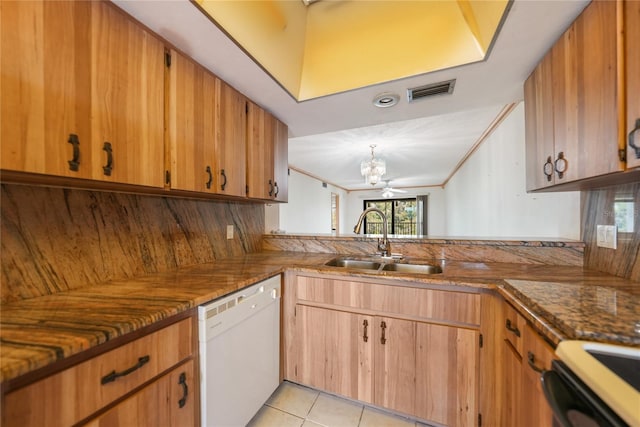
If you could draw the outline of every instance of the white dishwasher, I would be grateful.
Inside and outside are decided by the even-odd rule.
[[[200,374],[201,394],[201,416],[202,426],[233,427],[245,426],[279,385],[280,310],[281,276],[278,275],[202,306],[198,308],[199,326]]]

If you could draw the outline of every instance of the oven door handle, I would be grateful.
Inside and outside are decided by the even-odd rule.
[[[567,416],[568,410],[575,410],[587,414],[591,412],[590,408],[577,396],[574,391],[569,388],[562,378],[556,371],[549,370],[542,372],[541,377],[542,388],[547,401],[553,412],[553,414],[558,424],[563,427],[574,427],[574,425]]]

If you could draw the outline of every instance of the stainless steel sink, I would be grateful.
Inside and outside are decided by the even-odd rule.
[[[382,271],[392,271],[404,273],[431,274],[435,274],[442,273],[442,269],[440,266],[427,264],[416,264],[394,263],[384,264]]]
[[[378,270],[382,264],[379,262],[367,260],[354,259],[344,258],[335,258],[324,264],[328,266],[341,267],[349,269],[357,269],[374,270]]]

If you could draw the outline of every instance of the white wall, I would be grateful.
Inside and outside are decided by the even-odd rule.
[[[411,189],[402,197],[429,194],[429,236],[491,237],[514,238],[557,238],[580,239],[580,192],[534,193],[528,194],[525,190],[525,153],[524,106],[521,102],[493,133],[480,146],[448,183],[445,188],[429,187]],[[347,192],[330,186],[323,188],[321,182],[292,170],[289,179],[289,204],[268,206],[265,214],[266,232],[278,229],[291,233],[330,233],[330,195],[332,191],[340,194],[341,203],[340,214],[340,234],[352,234],[353,227],[363,209],[363,200],[380,198],[380,190]]]
[[[450,236],[541,237],[580,239],[580,192],[525,193],[525,153],[524,106],[522,101],[467,161],[448,183],[445,188],[446,234]]]
[[[323,234],[332,233],[331,224],[331,194],[336,192],[339,196],[340,209],[339,224],[342,232],[345,222],[345,211],[344,206],[346,198],[346,192],[329,184],[324,188],[322,182],[294,170],[290,170],[288,185],[288,203],[282,204],[265,205],[265,228],[267,233],[277,230],[289,233],[300,233]]]

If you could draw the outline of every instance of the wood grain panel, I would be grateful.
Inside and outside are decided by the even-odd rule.
[[[252,198],[265,199],[271,199],[275,192],[273,173],[274,163],[274,149],[275,119],[271,114],[252,102],[247,102],[247,183],[248,191],[247,195]]]
[[[479,331],[431,324],[417,323],[416,360],[416,383],[420,385],[416,390],[416,414],[421,418],[449,426],[473,426],[477,424],[478,404],[478,355],[479,351],[478,340]]]
[[[6,407],[3,415],[7,426],[64,426],[73,424],[83,419],[164,371],[192,355],[192,319],[186,319],[177,323],[49,377],[6,395],[5,399]],[[148,362],[136,370],[111,382],[101,385],[101,379],[113,371],[122,372],[135,366],[140,357],[149,356]],[[38,410],[33,410],[32,402],[43,402],[43,406]]]
[[[83,178],[90,178],[92,158],[90,122],[91,86],[91,45],[90,41],[91,7],[89,2],[60,1],[48,2],[2,1],[0,5],[1,33],[0,48],[1,90],[0,167],[4,169]],[[71,171],[68,163],[73,157],[72,145],[68,143],[70,133],[78,136],[80,150],[78,171]]]
[[[416,322],[383,317],[374,317],[374,324],[375,363],[374,404],[408,414],[415,414],[416,406],[416,396],[417,388],[421,388],[425,384],[419,383],[420,387],[417,387],[416,375],[417,371],[416,359],[420,356],[416,352]]]
[[[640,2],[636,1],[624,1],[624,25],[625,39],[624,60],[626,64],[625,76],[626,80],[626,130],[624,143],[628,144],[628,136],[635,128],[637,120],[640,120],[640,53],[640,12]],[[640,167],[640,158],[631,148],[627,146],[627,168],[634,168]],[[637,130],[632,137],[636,146],[640,148],[640,130]]]
[[[335,305],[355,309],[372,310],[383,313],[397,313],[405,316],[443,321],[465,323],[471,325],[480,325],[480,294],[445,291],[390,285],[378,284],[374,282],[359,282],[299,276],[297,293],[300,300]]]
[[[532,427],[550,427],[552,424],[553,415],[544,395],[540,379],[540,373],[533,369],[530,365],[531,362],[539,369],[549,370],[551,367],[551,361],[554,357],[554,351],[538,334],[531,326],[527,325],[524,332],[524,340],[525,344],[522,362],[522,379],[521,400],[522,404],[519,408],[521,412],[523,426]],[[533,362],[529,361],[529,354],[533,354]]]
[[[217,157],[217,165],[216,172],[219,182],[216,189],[216,193],[239,196],[246,196],[246,99],[238,92],[229,85],[218,79],[216,91],[216,124],[215,150]],[[225,179],[222,175],[223,170],[226,177],[226,183],[222,189]]]
[[[169,139],[171,158],[171,188],[203,192],[215,192],[219,179],[215,171],[215,105],[217,78],[196,63],[172,49],[169,71]],[[207,172],[207,166],[211,171],[211,177]],[[210,178],[210,185],[206,186]]]
[[[274,195],[277,201],[284,202],[288,202],[288,126],[279,120],[275,119],[275,126],[274,159],[274,179],[276,187],[276,192]]]
[[[154,426],[195,426],[198,391],[195,372],[194,361],[191,360],[170,372],[117,405],[86,424],[87,427],[103,427]],[[181,375],[184,375],[188,393],[182,407],[178,402],[185,396],[183,387],[181,385]]]
[[[296,307],[297,317],[298,358],[296,376],[298,382],[326,391],[366,402],[372,402],[372,383],[371,379],[373,359],[372,353],[373,345],[372,338],[364,341],[364,323],[366,319],[369,325],[368,332],[372,335],[373,318],[369,316],[364,316],[351,313],[299,305]]]
[[[93,179],[129,183],[162,188],[164,184],[164,46],[162,42],[128,17],[120,10],[105,2],[92,2],[92,47],[91,51],[92,73],[91,104],[93,149],[102,154],[93,158]],[[113,171],[109,177],[102,169],[107,163],[107,154],[101,150],[105,142],[111,142],[113,151]]]

